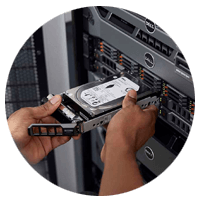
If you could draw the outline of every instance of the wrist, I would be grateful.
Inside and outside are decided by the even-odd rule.
[[[123,130],[119,130],[114,132],[112,130],[112,132],[108,130],[106,136],[105,143],[108,148],[115,151],[122,150],[124,152],[130,152],[135,153],[136,151],[136,140],[135,136],[137,135],[136,132],[136,131],[130,133],[129,131],[127,134],[127,132]]]
[[[136,152],[135,152],[133,147],[131,146],[121,146],[107,145],[106,143],[105,154],[105,158],[104,163],[109,162],[107,161],[119,160],[121,161],[125,159],[134,160],[136,160]]]

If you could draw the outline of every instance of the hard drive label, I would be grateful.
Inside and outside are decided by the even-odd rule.
[[[96,107],[112,101],[122,97],[126,95],[129,90],[133,89],[136,91],[140,90],[139,89],[139,85],[138,85],[127,78],[125,77],[121,77],[113,80],[96,86],[85,90],[81,92],[81,98],[88,104],[93,107]]]

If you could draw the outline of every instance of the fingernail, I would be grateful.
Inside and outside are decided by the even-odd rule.
[[[128,93],[129,97],[136,99],[136,92],[134,90],[130,90]]]
[[[57,96],[53,96],[50,100],[51,104],[55,104],[59,101],[59,97]]]

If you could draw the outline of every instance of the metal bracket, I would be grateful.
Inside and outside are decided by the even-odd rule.
[[[72,123],[58,124],[33,124],[28,127],[28,131],[30,136],[74,136],[79,134],[80,133],[84,133],[89,131],[99,126],[109,123],[111,119],[121,108],[112,111],[95,118],[87,121],[75,121],[75,119]],[[159,100],[156,94],[155,96],[151,97],[140,97],[138,100],[137,105],[138,105],[143,109],[144,109],[150,105],[154,105],[159,108]],[[57,132],[57,128],[61,128],[62,131]],[[55,131],[49,131],[51,127]],[[148,95],[147,93],[146,96]]]
[[[79,134],[80,132],[80,124],[74,123],[69,123],[65,124],[31,124],[28,128],[28,132],[30,136],[75,136]],[[48,129],[53,128],[53,132],[48,131],[50,130]],[[58,130],[59,127],[59,132]],[[42,129],[43,127],[43,131]]]

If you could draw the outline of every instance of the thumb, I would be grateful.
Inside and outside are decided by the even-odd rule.
[[[105,159],[105,147],[106,149],[105,145],[106,144],[104,144],[101,151],[100,156],[102,162],[104,163]]]
[[[131,105],[135,105],[137,101],[137,92],[134,90],[130,90],[125,97],[122,103],[122,108],[126,108],[126,107]]]
[[[44,104],[40,106],[36,107],[33,108],[33,117],[37,119],[40,119],[48,116],[55,112],[58,107],[60,106],[62,99],[63,98],[59,95],[56,95],[52,97],[49,101]]]

